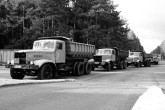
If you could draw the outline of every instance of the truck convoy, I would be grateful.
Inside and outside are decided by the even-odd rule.
[[[10,68],[10,74],[13,79],[22,79],[26,76],[24,75],[31,76],[38,76],[39,79],[49,79],[53,78],[57,76],[61,73],[66,72],[71,74],[76,75],[90,74],[92,65],[88,62],[93,56],[95,53],[95,46],[93,45],[81,43],[74,42],[70,39],[66,37],[60,36],[57,36],[53,37],[43,37],[36,40],[33,44],[33,49],[29,50],[24,50],[16,51],[14,57],[14,61],[10,61],[5,67]]]
[[[130,50],[129,55],[129,57],[127,59],[127,63],[128,67],[130,65],[132,65],[136,67],[140,67],[144,66],[147,67],[151,66],[151,63],[152,55],[144,53],[143,51],[133,51],[131,52]]]
[[[93,71],[96,67],[97,68],[100,66],[107,70],[108,71],[109,71],[115,67],[118,69],[125,69],[127,67],[127,63],[126,59],[128,56],[128,51],[120,50],[117,48],[105,48],[101,49],[98,49],[96,53],[96,55],[94,55]]]

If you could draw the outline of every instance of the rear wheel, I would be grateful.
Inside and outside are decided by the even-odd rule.
[[[119,70],[123,69],[123,62],[121,62],[123,61],[119,62],[118,67],[118,69],[121,69]]]
[[[51,65],[49,64],[44,64],[40,69],[38,73],[38,78],[41,79],[49,79],[53,78],[53,69]]]
[[[127,67],[127,62],[124,61],[123,65],[123,69],[126,69]]]
[[[76,71],[78,62],[75,62],[73,66],[72,73],[72,75],[76,75]]]
[[[135,66],[139,68],[140,66],[140,62],[137,62]]]
[[[79,76],[84,74],[84,66],[83,62],[78,62],[77,66],[76,67],[76,75]]]
[[[13,80],[14,79],[22,79],[26,76],[25,75],[23,70],[15,69],[10,69],[10,74]]]
[[[158,61],[154,63],[156,64],[157,65],[158,65]]]
[[[84,65],[84,74],[87,75],[91,73],[92,67],[91,63],[85,62]]]
[[[149,60],[148,62],[148,67],[152,66],[151,65],[151,62]]]

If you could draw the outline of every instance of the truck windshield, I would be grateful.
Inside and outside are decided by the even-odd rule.
[[[99,55],[104,55],[102,54],[107,55],[112,54],[112,50],[99,49],[96,54]]]
[[[128,55],[133,56],[139,56],[140,54],[140,52],[130,52],[130,54]]]
[[[35,41],[33,45],[33,50],[53,50],[55,48],[55,44],[53,40],[37,40],[39,41]]]

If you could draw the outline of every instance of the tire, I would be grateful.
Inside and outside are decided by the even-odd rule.
[[[127,67],[127,62],[123,61],[125,62],[122,64],[124,64],[123,69],[126,69]]]
[[[123,69],[123,62],[121,62],[123,61],[119,62],[118,67],[119,70]]]
[[[124,69],[124,61],[122,61],[121,64],[121,69]]]
[[[92,67],[91,63],[85,62],[84,65],[84,74],[87,75],[91,73]]]
[[[79,76],[84,74],[84,66],[83,62],[78,62],[77,66],[76,67],[76,75]]]
[[[111,68],[111,64],[110,61],[107,65],[107,71],[111,71],[112,67]]]
[[[25,76],[24,72],[22,71],[24,70],[11,69],[10,70],[10,74],[13,80],[14,79],[23,79]]]
[[[75,62],[73,66],[72,73],[72,75],[76,75],[76,71],[78,62]]]
[[[135,65],[138,69],[140,66],[140,62],[137,62],[137,64]]]
[[[140,62],[140,67],[142,67],[142,63],[140,61],[139,64]]]
[[[149,61],[146,61],[146,66],[144,67],[149,67]]]
[[[149,62],[145,61],[144,63],[144,67],[147,67],[148,64],[147,63]]]
[[[156,65],[158,65],[158,62],[155,62]]]
[[[42,80],[47,79],[49,79],[53,78],[54,74],[53,76],[53,69],[51,65],[49,64],[44,64],[40,69],[38,73],[38,78]]]
[[[148,61],[148,67],[151,67],[151,63],[152,62]]]

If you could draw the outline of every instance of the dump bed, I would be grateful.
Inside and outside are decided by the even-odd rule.
[[[144,54],[144,57],[147,58],[153,58],[153,55],[151,54]]]
[[[119,57],[125,59],[129,56],[129,52],[128,51],[120,50],[119,51]]]
[[[115,50],[117,54],[117,57],[122,60],[125,60],[129,55],[129,51],[121,50],[115,47],[112,49],[116,49]]]
[[[90,44],[79,43],[75,42],[68,42],[67,46],[66,49],[67,47],[66,55],[69,57],[80,57],[80,58],[84,57],[85,58],[86,57],[91,58],[95,53],[95,46]]]

